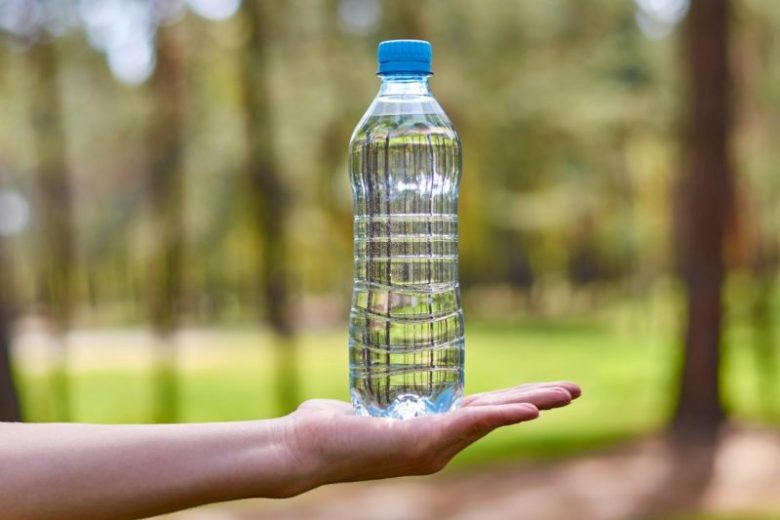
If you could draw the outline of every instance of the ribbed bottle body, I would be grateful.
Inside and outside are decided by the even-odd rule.
[[[349,331],[350,387],[353,404],[358,414],[403,418],[447,411],[458,404],[463,388],[464,330],[458,275],[458,193],[461,170],[461,150],[457,134],[437,103],[429,96],[389,96],[384,98],[380,95],[359,124],[350,143],[349,160],[354,206],[354,282]]]

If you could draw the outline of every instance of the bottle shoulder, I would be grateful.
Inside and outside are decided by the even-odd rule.
[[[377,96],[367,110],[355,128],[350,141],[353,144],[358,141],[385,139],[389,137],[400,137],[422,133],[436,135],[459,142],[459,137],[449,118],[436,100],[431,96]]]

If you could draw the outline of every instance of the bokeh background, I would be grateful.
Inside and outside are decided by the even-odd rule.
[[[777,518],[780,514],[779,434],[777,287],[780,184],[776,135],[780,135],[780,4],[773,0],[82,0],[0,0],[0,417],[7,420],[131,423],[254,419],[284,414],[308,397],[347,398],[347,318],[351,288],[352,211],[345,157],[350,133],[378,88],[374,53],[379,40],[397,38],[427,38],[434,48],[432,90],[459,130],[465,151],[460,213],[461,281],[466,319],[466,383],[468,393],[542,379],[574,379],[584,387],[584,397],[573,407],[547,414],[542,421],[494,433],[459,456],[442,477],[325,488],[295,500],[222,505],[182,514],[175,518]]]

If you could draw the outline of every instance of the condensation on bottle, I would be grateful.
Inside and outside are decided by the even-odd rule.
[[[380,91],[352,134],[349,147],[349,162],[354,208],[354,280],[349,332],[350,388],[352,403],[357,414],[403,419],[416,416],[446,412],[459,405],[463,390],[464,326],[458,275],[458,196],[461,171],[461,145],[455,129],[429,90],[431,45],[421,40],[393,40],[380,43],[378,50]]]

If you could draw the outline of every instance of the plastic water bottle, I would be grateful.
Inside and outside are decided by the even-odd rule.
[[[353,132],[349,148],[349,163],[354,206],[354,283],[350,322],[350,393],[356,414],[400,418],[447,412],[458,405],[463,391],[464,332],[458,273],[458,195],[461,170],[461,145],[455,129],[429,90],[431,47],[428,42],[416,40],[383,41],[378,48],[380,91]]]

